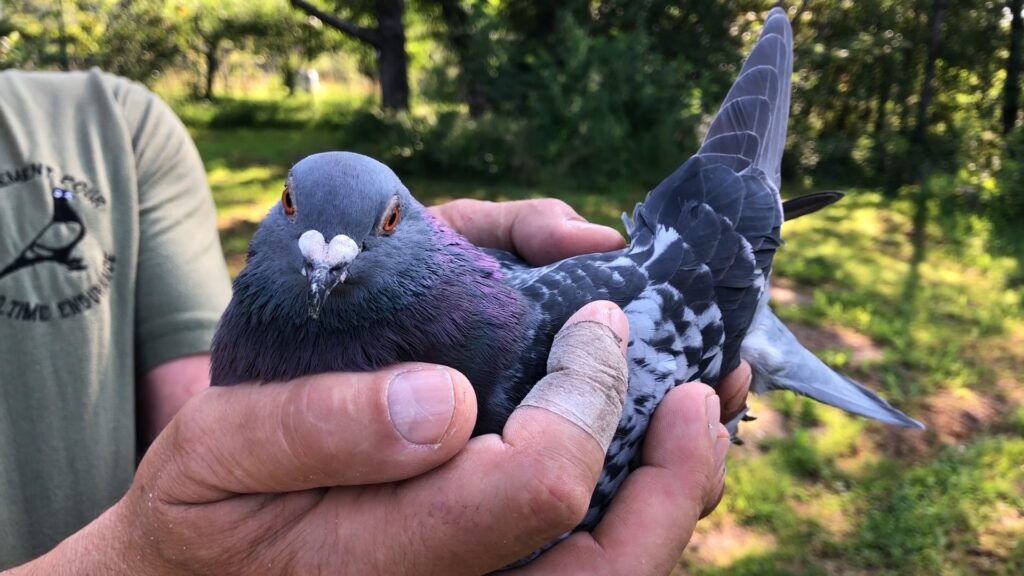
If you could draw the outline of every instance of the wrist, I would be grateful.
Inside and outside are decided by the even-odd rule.
[[[118,502],[93,521],[61,542],[47,553],[27,563],[3,572],[3,576],[23,576],[77,574],[142,574],[147,573],[138,562],[130,562],[128,536],[128,530],[123,520],[122,502]]]

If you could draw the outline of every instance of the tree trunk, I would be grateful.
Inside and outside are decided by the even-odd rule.
[[[408,61],[405,45],[405,35],[403,19],[405,7],[404,0],[377,0],[375,5],[380,41],[377,47],[377,58],[379,79],[381,88],[383,108],[393,110],[407,110],[409,106]]]
[[[883,69],[883,73],[879,80],[876,109],[872,131],[874,143],[873,142],[874,167],[876,176],[881,177],[887,172],[887,162],[885,144],[887,128],[887,112],[886,108],[891,97],[892,87],[891,77],[889,73],[890,68],[887,64]]]
[[[880,136],[886,129],[887,125],[887,113],[886,108],[890,99],[892,84],[888,72],[888,65],[885,69],[884,77],[880,79],[878,86],[877,100],[873,128],[873,133]]]
[[[834,131],[839,134],[842,134],[846,132],[849,118],[852,108],[851,97],[847,94],[842,97],[841,105],[834,122]]]
[[[71,67],[67,48],[68,42],[68,38],[66,28],[66,20],[63,0],[58,3],[59,17],[58,23],[59,31],[60,65],[63,71],[69,71]]]
[[[1006,67],[1006,75],[1004,93],[1004,102],[1002,114],[1003,130],[1004,135],[1012,131],[1015,125],[1019,109],[1020,89],[1021,56],[1022,40],[1024,40],[1024,22],[1021,12],[1024,7],[1024,0],[1009,0],[1008,5],[1012,16],[1011,25],[1010,47]]]
[[[932,193],[929,180],[931,170],[929,154],[929,144],[927,136],[929,107],[933,96],[936,63],[942,46],[942,31],[947,9],[947,0],[934,0],[930,21],[930,29],[929,40],[915,128],[910,141],[915,160],[919,163],[918,192],[914,200],[913,229],[911,235],[912,253],[908,278],[914,282],[909,282],[903,300],[908,309],[907,323],[912,319],[910,315],[916,308],[916,284],[919,273],[919,268],[925,259],[926,241],[926,229],[929,213],[929,203]]]
[[[383,108],[393,110],[407,110],[409,105],[408,60],[405,45],[404,20],[405,4],[404,0],[376,0],[374,4],[374,13],[377,20],[377,28],[365,28],[343,20],[332,14],[323,11],[305,0],[291,0],[291,5],[319,19],[325,24],[347,35],[374,47],[377,53],[378,79],[381,89]]]
[[[209,100],[213,100],[213,87],[216,73],[220,64],[218,55],[219,39],[214,39],[207,43],[205,54],[206,58],[206,69],[205,84],[203,98]]]
[[[474,53],[473,39],[470,28],[470,15],[459,0],[440,0],[441,15],[444,21],[449,44],[458,61],[461,98],[468,106],[470,117],[477,118],[490,108],[486,88],[481,79],[483,75],[480,64],[485,59],[484,55]]]
[[[947,10],[947,0],[934,0],[930,23],[929,41],[917,113],[917,118],[914,130],[911,136],[911,144],[925,152],[927,147],[926,139],[928,122],[928,112],[934,92],[934,82],[936,65],[941,48],[941,34]]]
[[[282,81],[287,91],[287,96],[290,97],[294,96],[296,87],[296,76],[297,72],[295,68],[288,63],[286,58],[280,69],[282,76]]]

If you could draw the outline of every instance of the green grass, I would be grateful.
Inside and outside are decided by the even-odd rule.
[[[727,495],[718,511],[698,529],[711,554],[686,553],[680,570],[702,575],[789,574],[1015,574],[1024,571],[1024,425],[1020,376],[1024,371],[1024,331],[1019,290],[1009,287],[1022,274],[1015,259],[990,255],[985,246],[989,231],[982,220],[962,221],[962,236],[948,239],[937,224],[928,230],[928,250],[915,275],[911,274],[910,206],[886,201],[876,190],[854,190],[844,201],[822,213],[787,224],[783,232],[787,243],[776,258],[776,281],[803,295],[794,304],[776,307],[784,319],[802,324],[815,334],[859,334],[881,352],[869,360],[855,361],[855,348],[841,338],[826,339],[816,350],[827,360],[876,387],[931,427],[926,433],[891,430],[787,394],[751,401],[764,417],[745,427],[746,445],[731,451]],[[310,152],[343,147],[372,153],[374,143],[353,143],[343,126],[304,125],[230,131],[211,128],[209,120],[193,128],[217,203],[225,251],[236,272],[256,223],[279,197],[284,175],[292,162]],[[643,196],[641,185],[605,190],[487,185],[439,177],[409,179],[409,188],[427,204],[465,196],[497,200],[547,196],[560,196],[592,220],[618,226],[619,214]],[[761,544],[744,548],[743,540],[723,529],[728,519]]]

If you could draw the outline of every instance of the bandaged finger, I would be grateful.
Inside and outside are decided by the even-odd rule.
[[[548,374],[534,386],[520,405],[542,408],[560,415],[586,432],[606,451],[611,441],[621,416],[627,387],[627,364],[622,352],[619,339],[608,325],[595,321],[586,320],[565,326],[555,337],[547,363]]]

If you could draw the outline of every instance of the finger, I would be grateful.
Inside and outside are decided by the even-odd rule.
[[[666,574],[673,568],[706,507],[717,499],[724,474],[724,452],[728,447],[728,434],[719,422],[718,399],[713,390],[703,384],[693,383],[675,388],[667,395],[656,411],[645,441],[641,467],[631,473],[622,486],[604,517],[593,533],[577,533],[530,564],[526,573],[556,573],[589,574],[601,571],[617,574]]]
[[[386,541],[394,547],[394,557],[403,559],[403,573],[443,574],[480,573],[498,569],[525,556],[580,522],[586,510],[605,457],[601,439],[610,436],[620,415],[625,392],[626,366],[621,341],[628,341],[628,327],[623,312],[609,302],[591,303],[571,318],[552,347],[553,367],[580,379],[578,390],[547,378],[538,383],[542,405],[546,394],[561,397],[543,406],[522,406],[513,412],[500,437],[492,434],[474,438],[453,460],[426,475],[403,483],[395,492],[382,495],[392,504],[382,522],[338,535],[341,542],[358,547]],[[337,496],[347,509],[363,507],[362,512],[380,514],[379,501],[343,491]],[[595,423],[589,430],[575,422],[580,413],[591,414]],[[571,329],[581,323],[600,323],[603,330],[594,332]],[[358,573],[386,573],[391,566],[372,566]],[[563,348],[582,351],[583,359]],[[418,535],[414,540],[405,536],[411,532]],[[502,519],[497,529],[493,518]]]
[[[579,254],[617,250],[626,245],[621,234],[612,228],[588,222],[563,201],[555,199],[538,199],[495,203],[468,199],[463,199],[432,207],[432,212],[477,245],[514,252],[531,264],[543,265]]]
[[[622,311],[611,302],[596,302],[586,306],[569,319],[556,336],[547,363],[548,375],[535,386],[521,403],[520,408],[531,407],[544,409],[569,420],[591,436],[598,444],[602,454],[606,452],[620,418],[627,384],[627,371],[624,360],[628,343],[628,322]],[[516,424],[514,412],[506,426],[506,438],[509,423]],[[609,382],[615,386],[594,386],[600,382]],[[604,394],[594,394],[595,390]]]
[[[149,458],[148,466],[174,471],[160,476],[173,492],[166,498],[183,502],[207,502],[237,493],[280,493],[327,486],[370,484],[404,479],[427,471],[450,459],[467,442],[476,418],[475,395],[467,380],[455,370],[426,364],[404,364],[374,373],[321,374],[284,383],[211,388],[186,405],[153,446],[163,458]]]
[[[747,404],[747,398],[752,380],[752,373],[750,365],[745,361],[741,361],[740,365],[719,382],[717,392],[722,401],[722,422],[727,423],[737,417]]]

